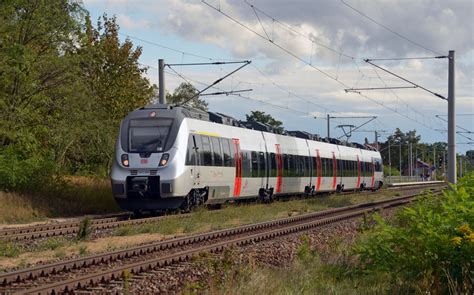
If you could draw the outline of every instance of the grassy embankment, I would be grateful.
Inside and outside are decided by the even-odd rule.
[[[113,200],[109,180],[89,177],[73,177],[62,180],[59,184],[46,188],[38,186],[37,191],[27,193],[5,192],[0,191],[0,223],[24,223],[44,220],[51,217],[60,217],[81,216],[85,214],[95,214],[117,212],[119,209]]]

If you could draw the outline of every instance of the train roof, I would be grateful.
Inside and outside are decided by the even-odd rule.
[[[183,105],[184,106],[174,106],[166,104],[149,104],[139,109],[142,110],[150,109],[163,110],[173,110],[178,113],[180,113],[183,117],[196,119],[226,125],[248,129],[278,134],[327,143],[363,149],[373,151],[377,151],[375,148],[369,145],[364,145],[354,142],[347,142],[332,138],[323,138],[318,134],[314,134],[304,131],[295,130],[293,131],[283,131],[268,124],[252,120],[244,121],[237,119],[219,112],[211,112],[198,109]]]

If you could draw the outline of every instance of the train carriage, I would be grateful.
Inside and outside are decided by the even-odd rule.
[[[336,192],[344,190],[377,189],[382,185],[383,174],[380,153],[360,145],[356,147],[330,143],[307,138],[279,134],[261,130],[253,130],[236,121],[222,115],[217,115],[185,107],[174,107],[166,105],[149,105],[132,112],[123,120],[117,141],[115,159],[111,172],[113,194],[118,204],[126,210],[163,210],[177,208],[188,208],[204,204],[216,204],[243,199],[259,198],[265,201],[281,196],[295,194],[313,195],[322,192]]]

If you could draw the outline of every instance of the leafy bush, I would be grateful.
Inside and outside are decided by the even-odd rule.
[[[384,166],[383,167],[384,176],[388,177],[389,175],[394,176],[400,176],[400,174],[399,170],[394,167],[391,167],[391,170],[390,168],[389,166],[386,165]],[[390,175],[390,170],[391,172],[391,174]]]
[[[53,173],[55,172],[56,166],[51,156],[42,154],[34,144],[16,144],[8,146],[0,152],[0,190],[9,190],[24,191],[33,190],[44,185],[46,183],[51,183]]]
[[[79,225],[79,230],[76,237],[78,241],[79,240],[85,240],[89,238],[92,232],[92,222],[90,218],[89,217],[85,217],[87,218],[82,219]]]
[[[389,224],[379,217],[375,217],[377,225],[361,239],[356,247],[356,251],[359,255],[361,268],[364,273],[386,273],[390,274],[392,286],[396,288],[405,288],[404,292],[453,293],[467,293],[472,294],[473,290],[470,280],[474,263],[474,233],[472,229],[474,224],[474,172],[460,181],[458,185],[444,191],[442,196],[428,195],[417,202],[412,206],[399,211],[393,223]]]

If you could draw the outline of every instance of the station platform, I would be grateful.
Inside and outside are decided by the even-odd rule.
[[[420,181],[416,182],[408,182],[396,183],[392,183],[388,184],[388,187],[399,187],[408,186],[427,185],[441,184],[446,183],[443,181]]]

